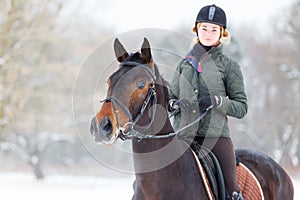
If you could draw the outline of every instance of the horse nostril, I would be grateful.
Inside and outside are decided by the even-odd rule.
[[[100,127],[102,132],[105,136],[109,136],[112,132],[112,124],[109,118],[107,117],[105,117],[100,124]]]

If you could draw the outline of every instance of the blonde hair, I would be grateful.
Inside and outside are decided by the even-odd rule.
[[[215,45],[219,45],[220,43],[229,44],[230,44],[230,32],[222,26],[220,26],[220,37],[219,42]],[[194,27],[193,27],[192,31],[195,33],[197,33],[197,31],[200,27],[201,26],[201,22],[200,22]],[[196,43],[200,42],[198,36],[196,39],[195,37],[195,41]]]

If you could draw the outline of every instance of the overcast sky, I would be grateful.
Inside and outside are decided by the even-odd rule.
[[[80,14],[88,16],[96,20],[96,22],[100,24],[102,23],[107,26],[110,27],[114,26],[117,33],[123,32],[141,28],[157,28],[176,29],[183,23],[193,25],[198,12],[202,6],[213,4],[213,3],[223,8],[226,12],[230,29],[230,25],[239,25],[245,23],[250,23],[261,28],[267,25],[271,17],[275,20],[294,0],[253,0],[249,1],[233,0],[217,0],[213,1],[207,0],[180,0],[176,1],[172,0],[113,0],[109,1],[103,0],[84,0],[86,1],[81,1]]]

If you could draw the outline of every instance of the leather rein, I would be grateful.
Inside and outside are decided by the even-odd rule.
[[[167,138],[175,136],[180,132],[185,129],[195,124],[205,117],[206,113],[212,108],[210,107],[202,114],[196,119],[192,122],[181,128],[175,132],[162,135],[141,134],[139,131],[134,130],[134,126],[143,114],[150,102],[152,102],[152,108],[153,106],[152,112],[151,119],[154,119],[156,110],[157,96],[155,89],[155,83],[156,79],[155,72],[145,65],[137,62],[131,61],[123,61],[118,67],[126,66],[130,66],[139,67],[145,70],[151,76],[152,80],[145,99],[143,103],[139,112],[132,116],[132,114],[122,101],[117,98],[113,96],[108,96],[103,100],[100,101],[101,103],[106,102],[112,102],[114,112],[116,117],[117,125],[117,129],[110,141],[107,143],[109,144],[113,143],[117,138],[124,140],[129,139],[138,138],[140,141],[144,139],[158,139]],[[118,116],[119,111],[117,106],[118,104],[128,117],[129,121],[123,126],[120,125],[119,114]],[[171,114],[170,117],[174,116],[178,112],[181,110],[174,110],[177,112]],[[150,127],[151,123],[147,126]]]

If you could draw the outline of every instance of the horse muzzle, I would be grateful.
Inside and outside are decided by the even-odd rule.
[[[97,144],[101,144],[103,143],[108,144],[113,143],[113,142],[116,138],[115,139],[115,135],[112,135],[113,129],[112,123],[110,119],[107,117],[103,118],[101,122],[99,123],[98,124],[97,120],[95,116],[91,121],[90,132],[94,139]]]

